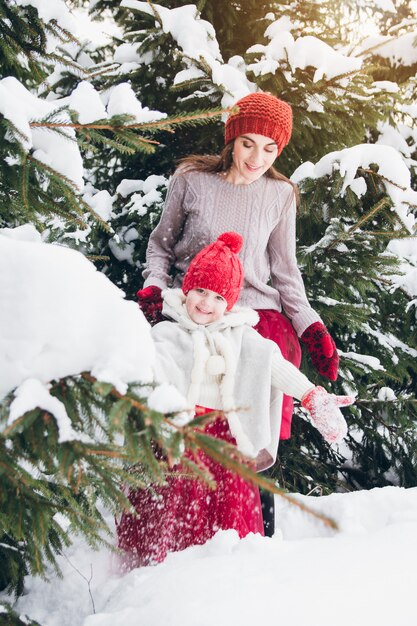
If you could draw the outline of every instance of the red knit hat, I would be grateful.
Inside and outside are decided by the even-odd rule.
[[[277,143],[278,149],[278,155],[289,142],[292,130],[292,110],[289,104],[277,98],[271,94],[262,92],[256,92],[248,95],[239,100],[235,105],[240,108],[238,112],[229,116],[226,122],[225,129],[225,143],[227,144],[234,139],[239,136],[246,133],[253,133],[262,135],[271,138]]]
[[[243,282],[244,273],[242,264],[237,255],[242,246],[243,240],[240,234],[233,232],[226,232],[219,236],[216,241],[202,249],[193,259],[190,264],[183,280],[182,290],[186,295],[191,289],[198,288],[208,289],[223,296],[227,302],[227,310],[231,309],[237,301]]]

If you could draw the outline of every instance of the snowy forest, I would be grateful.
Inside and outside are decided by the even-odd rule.
[[[248,624],[268,614],[232,611],[225,594],[217,604],[224,612],[198,619],[184,615],[167,589],[178,568],[188,568],[181,581],[185,588],[201,575],[215,578],[215,568],[230,567],[208,559],[234,553],[237,560],[228,572],[235,578],[250,557],[252,567],[266,568],[257,602],[275,593],[272,578],[282,558],[277,543],[267,555],[266,539],[253,537],[241,549],[228,535],[217,537],[206,553],[173,555],[152,573],[131,572],[127,586],[159,589],[140,615],[131,594],[109,608],[102,592],[97,613],[87,577],[77,587],[68,582],[69,605],[47,582],[69,574],[65,554],[97,550],[95,582],[110,595],[120,590],[114,579],[105,588],[104,557],[114,547],[113,516],[129,504],[120,486],[164,482],[164,467],[154,455],[153,441],[164,451],[169,462],[180,458],[185,448],[201,449],[275,492],[282,526],[295,540],[303,538],[302,524],[324,526],[334,518],[342,530],[357,509],[373,530],[392,509],[416,531],[417,518],[417,3],[410,0],[295,0],[279,2],[256,0],[201,0],[192,5],[185,0],[0,0],[0,287],[0,624],[104,626],[108,624],[184,625]],[[343,411],[350,430],[341,445],[328,445],[313,428],[303,408],[296,406],[292,437],[280,443],[277,462],[266,475],[253,475],[217,441],[211,441],[175,419],[183,404],[175,388],[153,386],[151,374],[154,352],[149,326],[138,307],[135,294],[142,286],[147,241],[160,216],[170,179],[179,159],[191,154],[218,154],[223,146],[225,116],[239,98],[259,90],[270,92],[293,106],[293,137],[275,165],[298,186],[297,255],[309,300],[335,339],[340,357],[340,374],[335,383],[323,381],[304,354],[301,369],[312,381],[337,393],[356,395],[356,403]],[[311,620],[310,609],[295,622],[285,612],[286,624],[334,624],[332,609]],[[381,607],[381,621],[366,617],[362,624],[411,624]],[[146,472],[139,477],[125,469],[139,462]],[[152,617],[159,596],[164,598],[165,610]],[[46,601],[48,593],[62,603],[61,612]],[[73,603],[82,588],[86,597],[75,610]],[[190,470],[201,476],[202,468],[188,460]],[[377,561],[371,571],[376,580],[382,575]],[[405,538],[398,551],[413,553]],[[311,549],[304,548],[309,559],[322,558]],[[305,568],[298,552],[292,560],[301,569]],[[346,561],[347,572],[354,576],[354,564]],[[132,611],[123,617],[122,603]]]

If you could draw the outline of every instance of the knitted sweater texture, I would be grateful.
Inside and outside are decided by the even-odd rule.
[[[143,274],[145,279],[144,286],[155,285],[163,289],[169,286],[180,287],[185,273],[192,259],[201,249],[215,240],[225,231],[235,231],[242,235],[244,243],[240,255],[244,269],[245,279],[238,304],[256,309],[268,309],[283,310],[291,320],[299,337],[309,325],[321,319],[308,302],[296,258],[296,207],[293,189],[287,182],[271,179],[263,176],[249,185],[236,185],[228,182],[219,175],[210,173],[179,170],[172,178],[163,212],[159,224],[151,234],[147,251],[147,266]]]

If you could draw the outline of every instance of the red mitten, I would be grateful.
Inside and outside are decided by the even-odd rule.
[[[148,321],[152,326],[158,323],[164,319],[162,315],[162,306],[163,302],[160,288],[156,286],[149,286],[149,287],[142,289],[137,292],[138,303],[140,308]]]
[[[333,381],[337,379],[339,362],[339,356],[337,352],[336,346],[326,327],[320,322],[315,322],[307,328],[301,336],[301,341],[305,344],[310,355],[314,366],[319,373]]]
[[[313,425],[317,428],[327,442],[332,443],[341,441],[347,433],[347,424],[341,412],[338,407],[347,406],[353,404],[356,399],[352,396],[337,396],[333,394],[329,394],[324,388],[317,386],[305,394],[301,401],[301,405],[309,411]]]

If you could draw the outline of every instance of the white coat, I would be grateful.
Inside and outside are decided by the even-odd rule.
[[[185,297],[180,288],[163,291],[164,303],[163,314],[173,320],[161,322],[152,328],[152,335],[155,343],[157,356],[155,369],[156,381],[172,383],[187,398],[191,409],[197,404],[225,411],[231,431],[236,440],[238,449],[244,454],[256,459],[258,472],[275,463],[277,453],[281,421],[282,392],[292,393],[284,388],[278,389],[273,383],[273,366],[291,367],[291,374],[302,385],[312,386],[303,375],[284,359],[277,345],[273,342],[260,336],[252,327],[258,322],[258,314],[252,309],[236,306],[230,311],[225,313],[220,320],[204,326],[191,321],[185,307]]]

